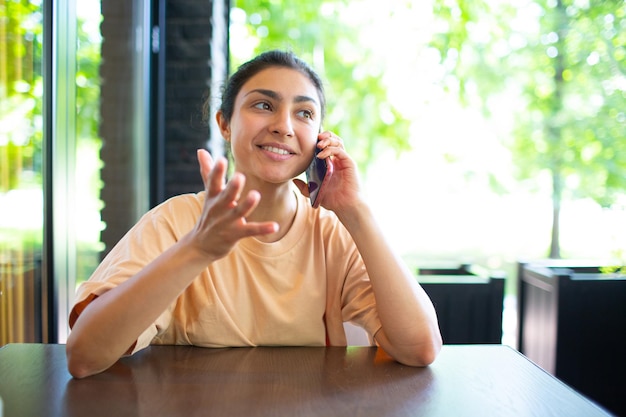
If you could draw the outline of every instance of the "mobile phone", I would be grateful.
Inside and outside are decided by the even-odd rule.
[[[322,199],[325,186],[328,182],[333,174],[333,165],[330,158],[321,159],[316,156],[323,150],[316,146],[313,159],[306,171],[307,183],[311,204],[315,209],[319,206]]]

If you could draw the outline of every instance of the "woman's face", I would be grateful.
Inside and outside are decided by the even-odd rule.
[[[236,170],[246,175],[248,181],[257,182],[283,183],[297,176],[305,170],[311,160],[320,129],[321,117],[320,99],[316,88],[309,78],[298,71],[281,67],[270,67],[256,74],[243,85],[236,98],[232,119],[228,121],[218,115],[218,121],[224,138],[230,142]]]

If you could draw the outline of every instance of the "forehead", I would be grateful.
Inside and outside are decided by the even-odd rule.
[[[270,90],[276,92],[283,98],[288,100],[294,97],[303,96],[312,98],[319,107],[321,99],[318,90],[308,76],[297,70],[283,67],[270,67],[259,72],[246,81],[243,85],[238,95],[240,97],[244,96],[251,91],[258,89]]]

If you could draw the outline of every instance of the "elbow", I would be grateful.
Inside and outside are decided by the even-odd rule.
[[[439,354],[441,350],[443,343],[442,337],[440,332],[438,328],[433,332],[429,341],[422,345],[421,345],[417,355],[416,360],[420,364],[416,366],[427,366],[433,363]]]
[[[71,376],[77,379],[81,379],[94,374],[97,373],[91,369],[87,366],[85,361],[80,360],[76,358],[79,355],[74,354],[67,344],[66,348],[67,368]]]
[[[433,363],[436,359],[441,349],[443,343],[440,333],[437,328],[437,331],[431,333],[430,337],[420,338],[410,343],[403,344],[395,343],[390,343],[385,334],[380,338],[381,346],[391,356],[398,362],[408,366],[419,367],[426,367]]]
[[[439,354],[441,350],[443,344],[443,340],[440,332],[438,326],[431,339],[430,348],[424,358],[426,362],[424,366],[429,365],[434,362],[436,358]]]
[[[86,367],[79,364],[75,364],[68,361],[68,370],[71,376],[76,379],[81,379],[92,375],[96,373],[94,372],[93,372],[89,369]]]
[[[412,366],[425,367],[431,365],[435,360],[439,353],[441,349],[441,345],[433,344],[426,347],[419,349],[412,359]]]
[[[78,348],[72,341],[70,337],[66,346],[66,355],[68,372],[69,372],[71,376],[77,379],[81,379],[98,373],[104,370],[101,366],[94,365],[93,360],[90,360],[88,355],[81,354]]]
[[[441,349],[441,344],[435,343],[427,343],[408,349],[404,352],[398,352],[395,358],[397,361],[405,365],[415,367],[425,367],[431,365],[436,359]]]
[[[403,354],[399,355],[398,361],[408,366],[423,367],[431,365],[436,359],[442,347],[443,343],[440,331],[438,328],[430,332],[430,336],[412,345],[410,349],[406,349]]]
[[[72,377],[76,379],[80,379],[94,375],[102,372],[108,368],[106,367],[93,366],[86,361],[83,361],[72,359],[71,355],[67,355],[68,361],[67,360],[68,371]]]
[[[72,358],[72,357],[68,352],[67,357],[67,363],[68,371],[73,378],[80,379],[90,376],[96,373],[83,363]]]

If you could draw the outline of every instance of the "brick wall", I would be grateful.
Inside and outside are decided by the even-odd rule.
[[[205,0],[167,0],[166,47],[166,80],[164,156],[164,198],[187,192],[198,192],[204,188],[199,173],[195,150],[208,147],[209,134],[208,127],[203,124],[201,112],[203,99],[207,94],[211,81],[211,65],[212,2]]]
[[[162,155],[151,163],[163,164],[158,170],[162,175],[151,175],[150,180],[160,183],[147,185],[152,190],[160,190],[158,197],[152,196],[153,205],[171,196],[187,192],[198,192],[203,188],[196,160],[196,149],[209,146],[210,130],[201,120],[202,102],[212,83],[212,68],[223,80],[227,69],[224,65],[214,66],[227,56],[227,43],[215,44],[212,33],[217,30],[220,35],[228,31],[228,0],[165,0],[165,45],[160,45],[161,51],[165,53],[164,90],[159,94],[153,92],[152,97],[164,97],[163,118],[155,124],[159,128],[151,130],[150,147],[161,146],[160,153],[150,152],[153,157]],[[107,225],[101,236],[108,252],[136,221],[136,210],[133,204],[137,190],[134,189],[133,144],[134,127],[133,67],[135,42],[132,22],[134,1],[125,0],[108,0],[102,2],[103,21],[100,28],[103,36],[101,73],[102,81],[100,134],[103,140],[101,158],[104,164],[101,175],[104,185],[100,195],[103,201],[102,218]],[[219,1],[222,13],[213,19],[214,1]]]

